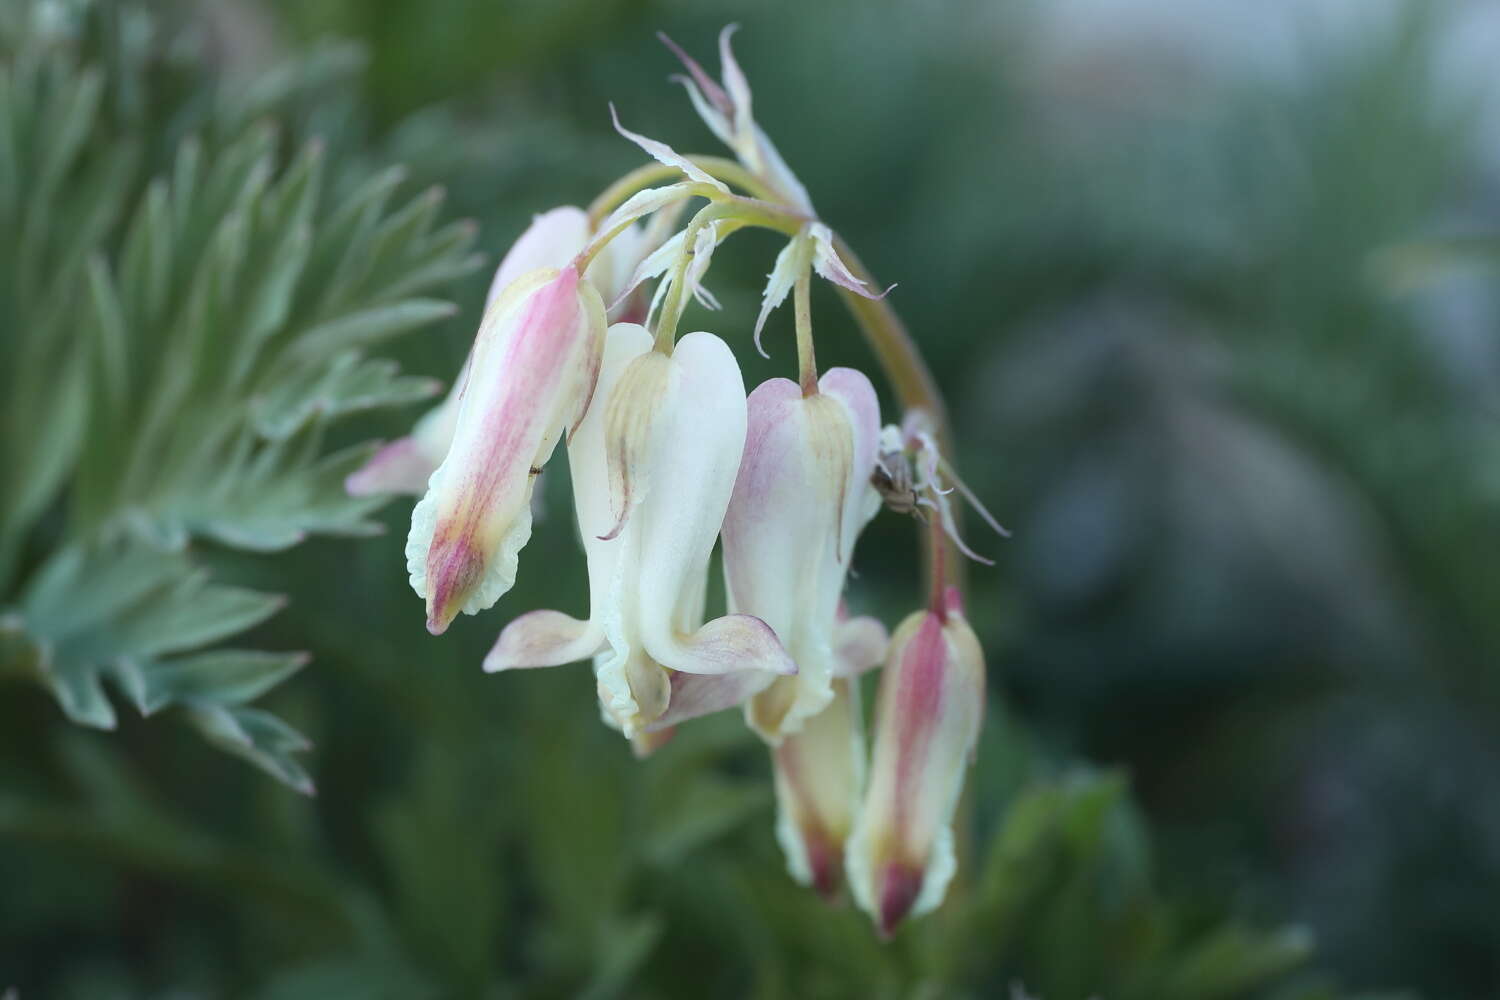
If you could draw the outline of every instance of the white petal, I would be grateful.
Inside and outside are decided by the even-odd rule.
[[[824,223],[813,223],[808,227],[815,245],[812,260],[814,270],[822,277],[849,290],[868,298],[875,299],[883,298],[895,285],[878,294],[874,293],[864,281],[854,276],[833,245],[831,231]]]
[[[561,206],[535,216],[528,227],[510,248],[498,266],[486,296],[486,309],[507,285],[522,275],[541,268],[561,269],[582,251],[590,237],[590,226],[587,214],[583,209],[573,206]]]
[[[636,144],[657,161],[680,170],[689,178],[700,183],[709,185],[728,195],[729,189],[723,183],[698,167],[666,144],[631,131],[622,126],[612,103],[610,108],[615,128],[620,134]]]
[[[761,345],[761,336],[764,325],[771,312],[783,303],[800,275],[808,267],[807,236],[799,234],[789,241],[777,255],[764,292],[762,304],[754,329],[754,343],[757,351],[764,357],[770,358]]]

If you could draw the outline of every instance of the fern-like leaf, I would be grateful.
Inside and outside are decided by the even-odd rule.
[[[273,120],[308,121],[306,95],[357,68],[358,54],[336,45],[232,88],[189,68],[189,86],[135,9],[82,3],[47,20],[38,6],[0,0],[0,229],[10,235],[0,252],[0,575],[0,677],[30,677],[47,687],[73,722],[108,729],[117,722],[106,681],[146,715],[176,706],[207,739],[306,792],[313,784],[292,756],[308,742],[278,719],[249,704],[302,667],[301,654],[212,648],[273,615],[282,599],[214,581],[191,545],[195,538],[254,552],[282,551],[312,534],[368,535],[377,498],[350,498],[341,484],[370,453],[365,445],[330,453],[323,444],[330,423],[355,412],[418,402],[441,389],[432,379],[408,377],[367,350],[452,314],[431,292],[474,268],[472,225],[438,223],[442,196],[431,190],[397,203],[400,171],[364,175],[336,169],[316,139],[291,144]]]

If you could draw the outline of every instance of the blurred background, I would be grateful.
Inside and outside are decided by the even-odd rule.
[[[40,689],[6,686],[0,709],[0,983],[30,997],[934,997],[1155,997],[1500,996],[1500,80],[1500,8],[1490,0],[825,0],[214,0],[148,5],[163,54],[183,76],[173,100],[310,58],[322,74],[285,112],[291,137],[318,136],[353,172],[404,162],[410,191],[441,185],[444,217],[472,219],[491,264],[537,211],[587,200],[641,157],[608,127],[611,99],[627,125],[686,151],[718,152],[677,86],[659,28],[714,68],[716,31],[730,20],[764,126],[828,220],[885,283],[949,395],[963,475],[1015,537],[969,537],[997,566],[971,566],[971,618],[987,650],[993,702],[966,812],[972,836],[954,905],[883,947],[861,919],[792,886],[773,842],[768,760],[731,712],[694,725],[644,764],[598,722],[584,668],[486,677],[478,664],[505,620],[539,606],[581,611],[586,589],[561,475],[547,477],[547,516],[523,555],[520,583],[495,609],[430,639],[402,568],[408,499],[382,508],[383,538],[313,540],[284,555],[209,554],[225,574],[291,597],[254,645],[312,652],[312,664],[266,701],[310,736],[315,798],[301,797],[170,725],[123,712],[115,734],[69,728]],[[684,323],[718,331],[736,345],[749,383],[794,369],[789,310],[767,327],[768,363],[749,350],[749,324],[777,241],[753,231],[725,245],[709,280],[726,318],[692,309]],[[920,599],[914,532],[888,514],[862,540],[849,602],[893,624]],[[469,346],[489,272],[482,267],[444,289],[458,314],[385,350],[408,371],[450,381]],[[828,288],[813,292],[821,363],[874,366]],[[405,434],[422,407],[389,409],[340,427],[349,442]]]

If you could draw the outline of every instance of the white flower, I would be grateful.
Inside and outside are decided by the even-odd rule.
[[[506,627],[485,662],[487,671],[556,665],[594,657],[601,704],[628,737],[681,720],[683,704],[698,704],[690,676],[735,674],[763,685],[765,677],[795,669],[768,626],[757,618],[736,613],[701,624],[708,561],[729,501],[745,440],[747,404],[738,366],[724,341],[708,333],[693,333],[679,339],[671,356],[652,350],[652,337],[639,325],[616,324],[607,336],[599,399],[568,446],[576,513],[588,560],[591,614],[586,622],[550,609],[521,616]]]
[[[746,703],[747,722],[769,742],[776,742],[828,705],[835,669],[834,640],[838,611],[856,537],[880,505],[870,481],[875,465],[879,433],[878,403],[869,379],[855,369],[834,368],[821,377],[818,392],[805,396],[797,384],[785,379],[770,379],[750,394],[748,439],[723,530],[725,574],[730,610],[753,614],[770,624],[798,667],[798,676],[779,679]]]
[[[439,635],[460,611],[472,614],[491,606],[514,582],[518,552],[529,538],[531,526],[529,503],[534,479],[551,454],[564,427],[576,426],[588,409],[599,367],[605,326],[604,308],[598,292],[570,265],[563,270],[537,270],[512,281],[487,309],[459,395],[453,442],[414,511],[405,553],[413,589],[426,600],[429,631]]]

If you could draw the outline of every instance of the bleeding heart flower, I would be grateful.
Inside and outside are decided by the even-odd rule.
[[[557,665],[594,657],[600,697],[605,710],[628,737],[684,719],[687,708],[716,704],[698,697],[692,676],[732,674],[763,686],[766,677],[795,671],[769,626],[757,618],[737,613],[702,624],[709,557],[728,505],[745,440],[746,404],[739,368],[724,341],[708,333],[691,333],[678,341],[671,356],[652,350],[652,336],[635,324],[617,324],[608,331],[599,398],[568,447],[576,513],[588,560],[591,610],[587,621],[549,610],[530,612],[507,625],[484,663],[488,671]]]
[[[880,505],[871,483],[880,431],[877,399],[868,378],[854,369],[834,368],[819,380],[819,391],[805,397],[797,384],[782,378],[765,382],[750,395],[747,443],[723,530],[725,576],[730,610],[756,615],[770,624],[798,667],[798,676],[779,679],[746,702],[747,722],[772,744],[824,709],[831,699],[838,609],[856,537]]]

